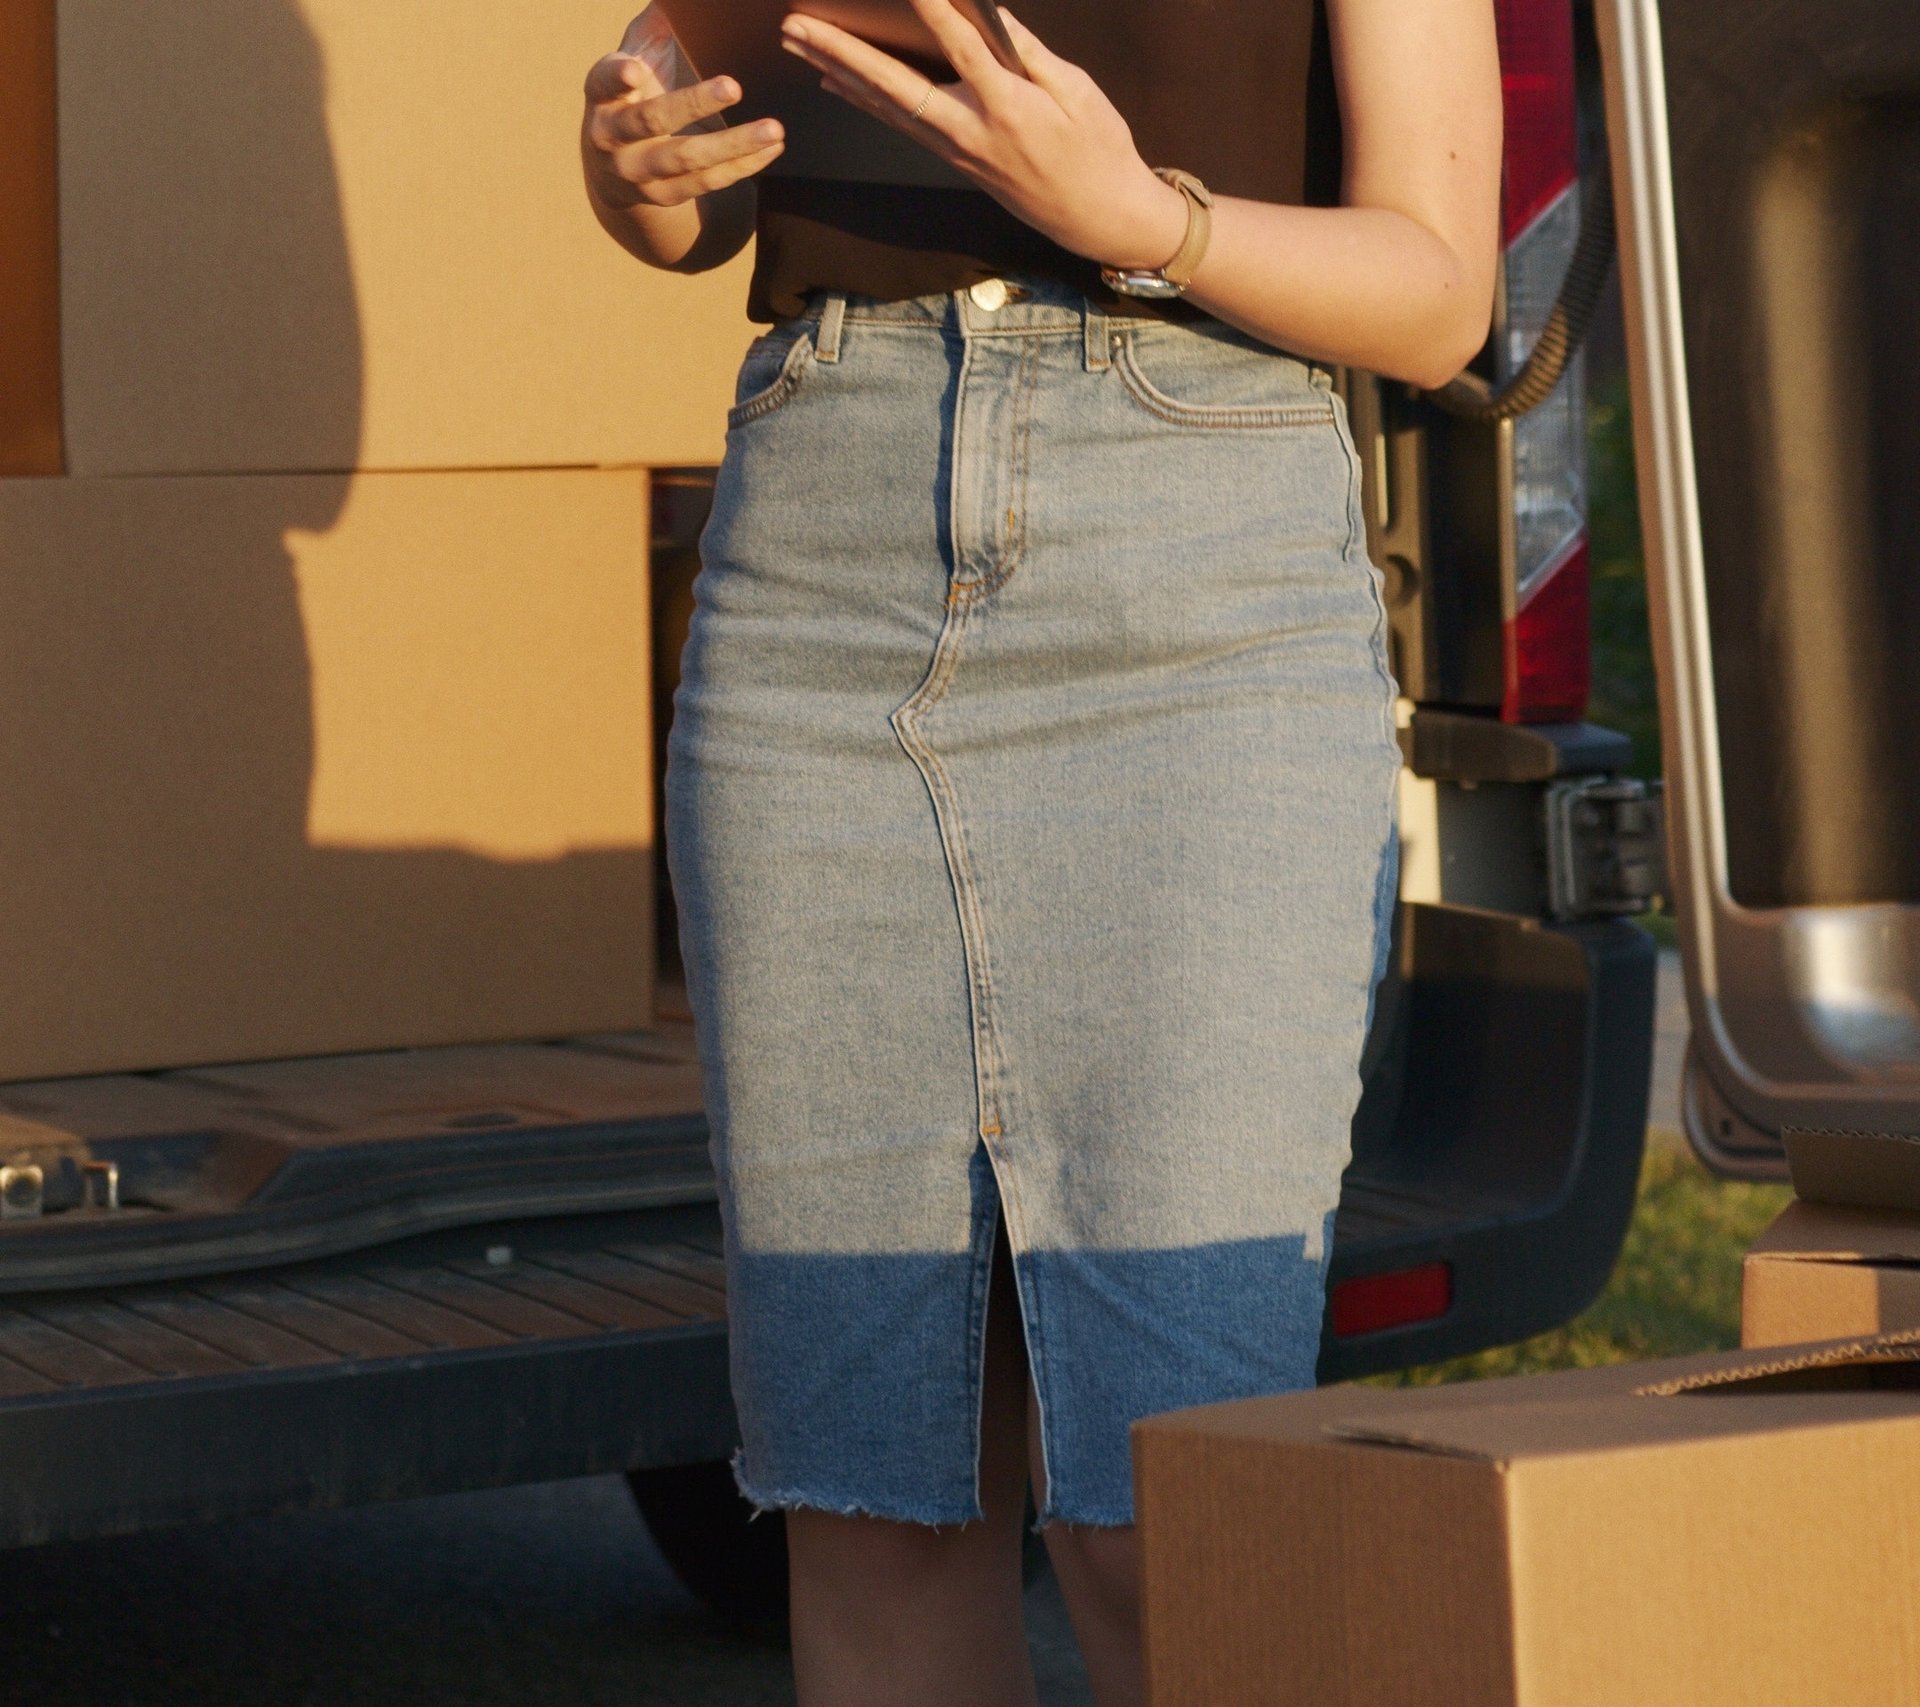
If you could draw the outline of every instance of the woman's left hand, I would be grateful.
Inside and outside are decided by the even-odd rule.
[[[956,82],[936,83],[883,50],[819,18],[790,12],[782,23],[784,46],[822,74],[824,87],[929,148],[1030,225],[1074,253],[1116,267],[1158,267],[1170,259],[1183,241],[1187,217],[1185,196],[1155,175],[1136,150],[1126,121],[1086,71],[1049,51],[1021,22],[1000,9],[1031,81],[1001,66],[974,24],[948,0],[910,0],[959,77]]]

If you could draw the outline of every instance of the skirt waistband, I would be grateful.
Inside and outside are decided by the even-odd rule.
[[[1190,324],[1214,319],[1198,306],[1177,301],[1152,309],[1097,300],[1070,281],[1042,273],[1010,271],[954,289],[889,300],[855,292],[815,288],[807,293],[801,320],[818,321],[833,298],[841,302],[840,314],[847,319],[976,332],[1065,331],[1082,326],[1091,315],[1105,321]]]

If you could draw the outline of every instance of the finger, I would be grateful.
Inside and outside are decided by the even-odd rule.
[[[984,124],[977,109],[958,98],[937,98],[923,109],[920,119],[912,116],[928,89],[928,77],[859,38],[811,15],[801,20],[790,14],[782,23],[786,48],[844,88],[833,90],[924,144],[936,136],[967,150],[983,140]],[[941,85],[949,97],[966,85]]]
[[[1054,53],[1021,21],[1004,5],[998,9],[1032,82],[1064,105],[1069,91],[1077,87],[1076,76],[1085,76],[1082,68]]]
[[[679,89],[670,91],[644,103],[647,118],[655,126],[655,134],[672,134],[700,121],[717,115],[741,99],[741,87],[731,77],[719,76]]]
[[[638,145],[632,158],[648,176],[664,179],[699,172],[785,142],[784,133],[777,120],[764,120],[748,126],[728,128],[719,132],[659,138]]]
[[[996,59],[976,25],[953,5],[951,0],[910,0],[913,10],[934,37],[948,61],[963,81],[984,92],[993,86],[993,79],[1013,76]]]
[[[607,104],[597,111],[598,130],[616,146],[624,143],[680,133],[696,127],[711,130],[725,123],[716,116],[741,98],[738,84],[725,77],[632,102]]]
[[[663,87],[645,62],[635,56],[623,52],[603,56],[589,71],[585,86],[585,95],[588,102],[596,106],[632,98],[636,92],[644,93],[658,91]]]
[[[668,206],[691,200],[739,181],[762,170],[783,152],[786,143],[782,140],[690,172],[650,181],[643,189],[644,198],[655,205]]]

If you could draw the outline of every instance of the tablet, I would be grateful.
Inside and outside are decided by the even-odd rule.
[[[787,147],[765,172],[769,175],[820,177],[912,186],[972,188],[972,182],[915,141],[819,87],[819,74],[781,47],[780,19],[792,10],[820,17],[876,44],[939,81],[952,81],[954,72],[907,0],[655,0],[699,77],[732,76],[742,88],[742,99],[723,114],[730,125],[744,124],[765,116],[776,116],[786,127]],[[1001,62],[1025,73],[993,0],[953,0],[973,20]]]

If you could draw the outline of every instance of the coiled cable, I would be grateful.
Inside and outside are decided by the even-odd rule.
[[[1449,414],[1484,425],[1515,419],[1544,403],[1589,332],[1616,253],[1609,161],[1604,153],[1583,184],[1581,225],[1565,279],[1545,326],[1520,370],[1497,391],[1483,378],[1469,372],[1421,396]]]

